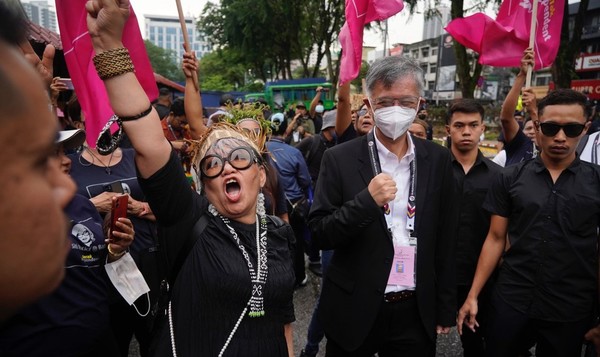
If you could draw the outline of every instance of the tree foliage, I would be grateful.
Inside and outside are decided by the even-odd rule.
[[[162,75],[165,77],[175,81],[181,81],[185,80],[184,75],[175,59],[175,53],[172,51],[164,49],[155,45],[148,40],[144,41],[148,56],[154,72]]]
[[[328,73],[332,75],[333,54],[330,53],[330,48],[335,40],[343,22],[344,0],[330,0],[326,1],[304,0],[289,1],[285,0],[222,0],[220,4],[208,2],[198,23],[199,29],[208,35],[211,42],[217,47],[225,47],[244,54],[244,61],[255,77],[264,80],[293,78],[292,63],[298,60],[302,65],[302,77],[315,76],[325,57],[329,66]],[[309,63],[310,53],[316,53],[317,63],[313,68]]]

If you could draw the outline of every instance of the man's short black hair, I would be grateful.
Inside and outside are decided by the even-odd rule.
[[[162,97],[171,96],[171,92],[168,88],[164,87],[161,87],[159,91],[159,96]]]
[[[480,103],[475,100],[471,99],[461,99],[454,102],[450,107],[447,113],[446,118],[446,124],[449,125],[452,117],[454,113],[467,113],[465,114],[477,113],[479,114],[482,121],[483,121],[485,111],[483,107]]]
[[[235,104],[235,99],[231,94],[225,93],[227,94],[223,94],[220,98],[220,100],[219,102],[220,106],[226,106],[230,104],[232,105]]]
[[[184,102],[184,98],[180,97],[177,97],[173,102],[170,107],[170,111],[176,116],[184,116],[185,114]]]
[[[560,88],[549,92],[545,97],[538,101],[538,115],[540,118],[543,114],[545,107],[551,105],[579,105],[583,108],[584,114],[586,121],[591,117],[592,108],[588,103],[587,97],[583,93],[570,89]]]

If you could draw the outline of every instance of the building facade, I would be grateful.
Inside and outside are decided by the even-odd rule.
[[[584,19],[581,41],[581,46],[580,55],[575,64],[575,69],[578,79],[572,81],[571,87],[576,90],[587,93],[590,99],[600,100],[600,0],[590,0]],[[574,14],[578,11],[580,3],[569,4],[569,10],[570,14]],[[569,29],[573,29],[574,16],[571,16]]]
[[[53,8],[49,5],[47,1],[30,1],[28,2],[23,2],[22,4],[25,11],[29,19],[34,23],[42,27],[50,30],[57,33],[57,22],[56,13]]]
[[[443,29],[449,22],[451,18],[450,8],[446,5],[440,5],[432,9],[426,10],[429,16],[425,16],[423,27],[423,38],[426,39],[437,38],[445,32]]]
[[[183,45],[184,41],[178,16],[171,16],[145,15],[145,33],[148,40],[159,47],[173,52],[177,60],[181,59],[183,55]],[[196,27],[194,19],[190,17],[186,17],[186,25],[191,48],[195,52],[197,57],[200,58],[212,51],[212,46],[207,40],[206,36],[200,31]]]

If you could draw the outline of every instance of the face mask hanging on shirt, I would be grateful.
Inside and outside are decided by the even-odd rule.
[[[416,109],[404,108],[397,106],[391,106],[389,107],[382,108],[374,110],[374,116],[375,124],[385,136],[394,140],[405,134],[412,123],[416,115]]]

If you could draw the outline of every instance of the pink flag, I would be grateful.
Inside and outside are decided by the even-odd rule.
[[[458,42],[480,54],[479,63],[499,67],[519,67],[523,52],[529,45],[529,38],[531,23],[533,0],[505,0],[501,5],[499,12],[495,21],[483,13],[478,13],[468,17],[455,19],[448,24],[446,29]],[[539,0],[538,4],[535,42],[534,40],[535,64],[535,70],[550,66],[556,57],[559,48],[564,7],[564,0]]]
[[[86,22],[87,14],[85,7],[87,0],[56,0],[56,7],[61,39],[63,46],[66,63],[79,101],[85,118],[87,142],[91,147],[95,147],[95,143],[100,131],[114,113],[111,108],[103,82],[98,76],[92,61],[94,53]],[[128,48],[135,68],[135,74],[144,89],[150,100],[154,100],[159,94],[152,70],[141,35],[136,16],[130,6],[130,15],[123,32],[123,45]]]
[[[378,21],[386,19],[396,14],[402,10],[404,5],[402,0],[346,0],[345,11],[346,21],[341,30],[339,36],[339,40],[342,47],[342,57],[340,65],[340,84],[352,80],[358,76],[362,61],[362,55],[363,33],[364,25],[373,21]]]

